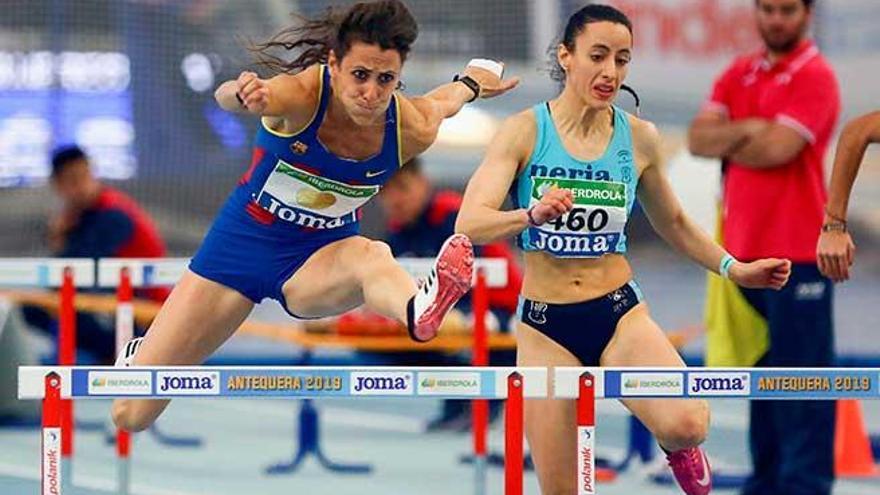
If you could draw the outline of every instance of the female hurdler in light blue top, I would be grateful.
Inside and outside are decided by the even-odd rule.
[[[638,175],[633,162],[633,147],[629,117],[624,111],[612,106],[613,130],[606,149],[598,159],[588,162],[576,158],[567,152],[554,123],[549,102],[533,106],[536,129],[534,150],[511,187],[511,199],[515,207],[527,209],[540,203],[544,195],[554,187],[571,191],[573,205],[570,212],[542,225],[532,225],[517,236],[519,246],[526,251],[545,251],[559,257],[574,258],[581,257],[594,258],[609,253],[626,253],[625,227],[634,202],[638,181]]]
[[[585,366],[684,367],[683,361],[649,313],[624,255],[626,248],[625,226],[636,195],[657,232],[672,246],[706,268],[718,272],[723,260],[731,279],[748,287],[780,287],[786,283],[790,269],[787,260],[763,260],[748,264],[734,262],[686,217],[663,173],[659,134],[653,125],[611,105],[625,78],[632,53],[633,34],[629,19],[615,8],[591,3],[570,17],[555,58],[564,87],[559,97],[509,118],[489,146],[484,160],[469,183],[456,227],[479,244],[515,235],[524,251],[524,276],[517,332],[519,366]],[[649,399],[623,402],[648,428],[666,451],[676,479],[687,495],[706,495],[711,489],[711,472],[700,446],[707,434],[709,415],[705,400]],[[574,401],[540,400],[526,403],[525,423],[542,493],[585,493],[576,483],[577,458]],[[504,212],[499,208],[509,193],[515,208]]]

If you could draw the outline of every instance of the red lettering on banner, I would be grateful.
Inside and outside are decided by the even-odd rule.
[[[729,2],[722,0],[678,0],[672,1],[618,0],[613,3],[630,17],[634,26],[636,48],[648,52],[658,52],[665,55],[679,55],[691,58],[710,58],[755,50],[761,44],[754,22],[754,5],[752,1]]]

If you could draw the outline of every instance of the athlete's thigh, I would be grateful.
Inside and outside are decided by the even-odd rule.
[[[369,251],[372,241],[362,236],[351,236],[323,246],[310,256],[306,261],[284,284],[282,289],[288,310],[296,315],[306,317],[319,317],[335,315],[359,306],[364,303],[358,269],[368,262]]]
[[[686,366],[683,360],[660,327],[651,319],[646,303],[640,303],[619,321],[614,335],[600,358],[600,365],[604,367],[663,367],[682,368]],[[622,400],[623,404],[652,431],[667,431],[684,417],[707,408],[705,401],[697,400],[665,399],[641,399],[637,400]]]
[[[135,358],[135,365],[195,365],[201,363],[234,333],[253,308],[253,302],[236,291],[187,270],[176,285],[149,328]]]
[[[576,409],[574,400],[550,399],[533,399],[525,402],[525,430],[543,493],[549,494],[566,493],[576,493]],[[548,390],[552,390],[553,376],[553,366],[581,366],[580,361],[560,345],[528,325],[518,321],[517,326],[517,366],[548,366]]]

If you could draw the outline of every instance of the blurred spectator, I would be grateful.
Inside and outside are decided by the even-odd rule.
[[[431,258],[435,257],[446,238],[454,234],[454,226],[462,198],[459,193],[449,190],[435,190],[429,178],[423,173],[421,160],[417,158],[406,164],[386,183],[380,195],[380,200],[388,220],[388,235],[386,239],[395,257],[410,257]],[[508,266],[508,286],[499,288],[488,289],[489,308],[500,331],[507,331],[509,318],[516,312],[522,276],[518,262],[509,246],[502,242],[481,246],[475,246],[475,253],[477,257],[506,259]],[[446,400],[441,416],[429,423],[429,430],[447,429],[462,430],[470,426],[469,401]],[[430,364],[453,366],[465,366],[471,363],[461,357],[419,352],[415,354],[392,356],[397,364],[420,365]],[[490,364],[498,366],[515,365],[514,351],[490,353]],[[469,296],[465,296],[456,308],[469,313],[471,302]],[[493,414],[500,411],[499,404],[492,403]]]
[[[767,257],[788,258],[793,262],[791,279],[782,291],[739,289],[718,277],[710,282],[707,364],[711,366],[826,367],[835,365],[832,317],[832,285],[817,267],[816,246],[823,221],[826,194],[822,162],[840,111],[840,96],[834,72],[813,41],[806,37],[813,14],[813,0],[757,0],[757,25],[765,46],[762,51],[737,58],[716,81],[708,103],[692,124],[689,137],[692,154],[721,159],[724,177],[720,240],[733,256],[745,262]],[[835,402],[831,401],[751,401],[750,442],[754,472],[743,490],[744,495],[831,495],[834,478],[834,456]]]
[[[385,240],[396,257],[413,257],[434,258],[447,237],[454,233],[454,226],[462,198],[460,193],[450,190],[435,191],[429,178],[423,173],[421,159],[417,158],[403,166],[384,187],[380,195],[380,200],[388,220],[388,236]],[[508,318],[516,312],[522,276],[519,264],[514,253],[506,243],[500,242],[474,248],[477,257],[506,259],[508,265],[508,286],[489,289],[489,308],[498,318],[501,328],[506,330]],[[471,301],[466,297],[459,305],[468,308]]]
[[[59,257],[162,257],[166,254],[164,244],[151,218],[134,200],[121,191],[101,183],[93,174],[88,158],[78,146],[72,145],[58,148],[52,155],[51,187],[63,204],[62,212],[49,220],[49,248]]]
[[[49,220],[48,248],[57,256],[91,258],[126,257],[143,258],[164,257],[166,253],[164,244],[151,218],[135,201],[124,193],[102,183],[94,177],[87,155],[77,145],[59,147],[52,155],[51,187],[62,203],[62,210]],[[115,326],[111,315],[98,315],[79,312],[77,318],[77,342],[80,348],[89,352],[101,363],[113,363],[115,355]],[[26,308],[25,314],[29,323],[45,330],[58,327],[47,313],[36,308]],[[161,303],[167,295],[167,288],[136,290],[136,296],[149,298]]]

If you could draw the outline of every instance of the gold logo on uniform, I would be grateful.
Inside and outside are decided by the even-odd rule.
[[[328,208],[332,206],[336,203],[336,198],[333,194],[326,192],[322,192],[308,188],[304,188],[297,191],[296,196],[297,203],[305,207],[315,210],[320,210]]]
[[[304,143],[300,141],[296,141],[290,145],[290,148],[293,153],[300,155],[302,155],[306,153],[309,147]]]

